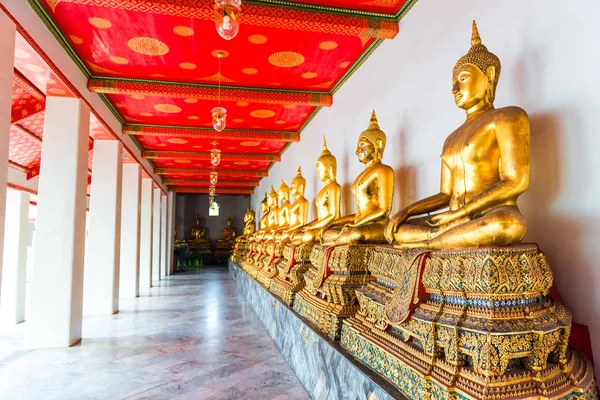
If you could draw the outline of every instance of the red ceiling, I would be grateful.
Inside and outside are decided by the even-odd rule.
[[[243,161],[233,155],[280,155],[289,143],[298,140],[298,134],[319,106],[330,106],[333,89],[369,49],[375,38],[392,38],[399,30],[396,22],[367,12],[376,12],[394,15],[409,0],[303,0],[299,2],[342,8],[345,12],[335,13],[296,4],[288,8],[255,3],[243,4],[240,34],[229,42],[216,34],[210,1],[182,0],[176,3],[152,0],[33,0],[42,5],[82,64],[88,68],[91,91],[102,93],[112,105],[144,152],[157,168],[168,169],[159,173],[179,190],[184,190],[187,180],[191,189],[203,188],[208,177],[204,170],[200,176],[180,170],[212,169],[208,160],[195,160],[191,153],[211,151],[213,139],[203,132],[185,133],[158,127],[212,128],[210,110],[219,103],[216,90],[219,78],[225,93],[220,105],[227,109],[227,129],[236,132],[237,136],[218,140],[218,147],[222,152],[222,161],[218,167],[220,186],[223,190],[228,179],[239,184],[258,181],[269,169],[272,161]],[[73,95],[43,64],[39,65],[17,44],[17,66],[29,80],[33,81],[41,92],[62,95]],[[90,129],[93,136],[111,135],[97,120]],[[40,105],[29,98],[18,99],[30,112]],[[155,158],[155,152],[173,152],[168,158]],[[220,70],[217,52],[223,53]],[[251,131],[248,139],[238,132]],[[152,131],[136,130],[148,126]],[[18,94],[26,97],[25,90]],[[129,155],[126,162],[134,159]]]

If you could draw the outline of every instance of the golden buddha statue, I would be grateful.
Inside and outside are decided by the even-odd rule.
[[[299,167],[296,176],[292,179],[291,184],[290,191],[295,200],[289,207],[288,215],[289,217],[289,223],[287,229],[279,234],[276,235],[276,239],[284,242],[289,241],[292,234],[295,230],[306,224],[308,216],[309,201],[304,196],[306,184],[306,180],[302,175],[301,167]]]
[[[191,240],[195,242],[207,242],[206,237],[206,232],[205,227],[201,225],[201,217],[198,213],[196,220],[196,225],[191,230]]]
[[[267,212],[261,219],[260,230],[256,232],[254,236],[255,240],[261,241],[265,239],[265,235],[278,227],[278,218],[280,210],[278,204],[278,196],[272,185],[270,190],[266,197],[266,204],[265,208]],[[263,203],[261,201],[261,207],[263,207]]]
[[[243,231],[243,235],[250,235],[254,233],[256,229],[255,222],[255,211],[251,208],[252,209],[248,209],[244,215],[244,220],[243,220],[245,224]]]
[[[527,188],[529,183],[530,161],[529,155],[530,131],[528,116],[524,110],[514,106],[495,109],[493,103],[501,67],[499,59],[482,44],[475,22],[473,22],[471,48],[456,64],[453,71],[452,90],[456,105],[466,111],[466,121],[446,139],[442,151],[441,188],[439,193],[410,205],[396,214],[387,226],[385,233],[387,240],[400,248],[427,248],[434,249],[487,246],[505,246],[520,242],[526,232],[526,223],[517,206],[517,199]],[[418,218],[408,218],[441,210],[446,208],[450,210],[435,215]]]
[[[277,223],[270,228],[269,232],[265,234],[265,239],[270,240],[274,240],[280,238],[283,231],[287,230],[289,226],[290,190],[289,186],[282,180],[277,192],[277,199],[280,204],[277,211]]]
[[[333,221],[341,217],[340,209],[341,197],[341,187],[336,179],[337,169],[337,162],[335,158],[328,149],[325,137],[323,137],[323,149],[316,162],[317,177],[326,185],[318,192],[315,202],[317,209],[317,219],[301,227],[294,232],[291,239],[292,243],[297,244],[301,242],[307,244],[314,244],[317,240],[317,236],[322,229]]]
[[[235,229],[232,225],[233,221],[230,215],[228,215],[228,218],[226,222],[226,226],[223,230],[221,239],[219,239],[219,242],[232,242],[235,238],[236,234],[236,230]]]
[[[263,200],[261,201],[260,206],[260,210],[263,214],[259,222],[259,230],[263,230],[267,228],[268,226],[268,221],[270,209],[267,192],[265,192],[265,195]]]
[[[323,227],[319,234],[323,244],[335,244],[380,243],[385,241],[384,232],[392,206],[394,186],[394,172],[392,168],[382,163],[386,142],[386,135],[379,127],[375,112],[373,111],[368,129],[360,134],[357,146],[356,154],[361,162],[366,166],[365,170],[356,178],[352,186],[356,208],[355,214],[336,219]]]

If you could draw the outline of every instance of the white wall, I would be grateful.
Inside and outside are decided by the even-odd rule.
[[[382,44],[334,97],[334,107],[323,109],[303,133],[301,142],[292,145],[256,190],[252,200],[256,210],[270,184],[277,186],[282,178],[289,182],[300,164],[307,179],[307,198],[312,200],[321,186],[316,177],[314,163],[321,149],[321,135],[327,135],[330,150],[338,159],[338,179],[343,188],[343,212],[353,212],[350,184],[362,168],[354,153],[358,134],[367,127],[371,110],[376,109],[381,127],[387,134],[387,146],[384,161],[396,170],[394,212],[407,203],[438,192],[439,187],[440,155],[444,139],[464,121],[464,113],[455,106],[451,92],[451,75],[454,64],[470,47],[471,21],[476,20],[484,44],[502,60],[502,68],[495,106],[519,105],[528,112],[531,120],[531,186],[519,203],[529,225],[526,241],[538,242],[548,256],[560,291],[575,321],[589,326],[596,359],[600,360],[600,277],[600,270],[594,262],[600,250],[600,186],[597,181],[600,168],[600,83],[597,72],[600,61],[600,25],[596,22],[600,12],[600,1],[584,0],[571,4],[556,0],[507,0],[499,2],[468,0],[420,0],[401,23],[399,37]],[[310,216],[316,216],[313,205]]]

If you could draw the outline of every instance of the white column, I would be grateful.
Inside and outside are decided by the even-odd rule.
[[[167,220],[167,195],[161,195],[161,271],[161,279],[167,275],[167,258],[168,254],[167,231],[168,227]]]
[[[26,272],[27,262],[29,193],[23,191],[8,189],[7,194],[4,246],[1,295],[0,304],[0,315],[2,322],[9,324],[15,324],[25,321]]]
[[[175,194],[173,191],[169,191],[167,195],[167,257],[167,275],[171,275],[174,271],[173,261],[174,253],[174,240],[175,218]]]
[[[153,188],[153,179],[142,179],[142,191],[141,195],[142,201],[141,210],[140,233],[140,286],[146,288],[152,287],[153,246],[153,197],[154,193]]]
[[[2,277],[2,259],[4,239],[4,226],[6,203],[6,193],[8,169],[9,144],[12,101],[12,89],[14,65],[15,35],[16,34],[15,25],[5,13],[0,10],[0,284]]]
[[[140,278],[140,232],[141,210],[141,166],[138,164],[123,164],[123,177],[121,219],[121,250],[120,273],[120,289],[119,293],[121,298],[134,298],[139,296]]]
[[[88,252],[84,277],[84,315],[109,315],[118,312],[119,287],[120,244],[122,165],[122,142],[113,140],[96,140],[94,144],[88,237]]]
[[[154,188],[153,213],[153,235],[152,276],[152,281],[159,281],[161,276],[160,274],[161,256],[161,236],[162,238],[161,229],[161,198],[162,192],[160,188]]]
[[[81,338],[83,291],[83,274],[87,191],[88,151],[90,110],[82,100],[71,98],[47,97],[45,114],[40,177],[39,181],[36,235],[32,276],[29,319],[27,324],[26,345],[31,348],[67,347],[77,343]]]

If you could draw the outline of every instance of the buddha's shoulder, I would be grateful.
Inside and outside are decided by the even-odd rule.
[[[393,168],[386,164],[380,163],[381,164],[377,164],[374,169],[379,172],[384,172],[393,174],[394,172]]]
[[[516,106],[506,106],[508,107],[497,108],[486,114],[487,118],[496,120],[509,122],[514,121],[528,121],[528,116],[525,110],[520,107]]]

